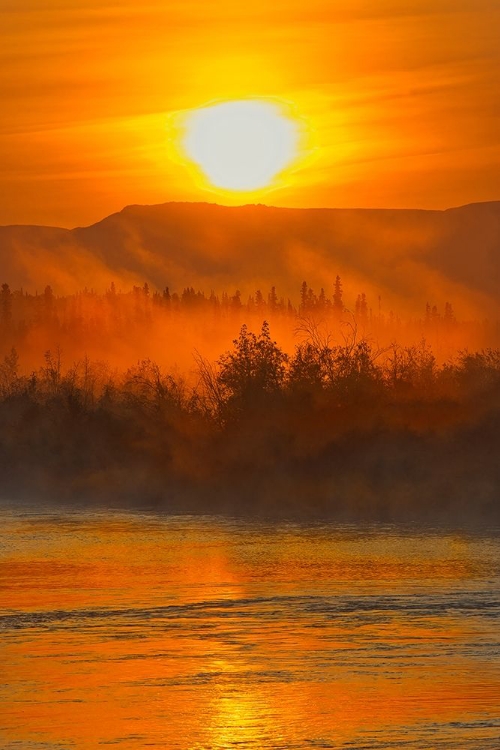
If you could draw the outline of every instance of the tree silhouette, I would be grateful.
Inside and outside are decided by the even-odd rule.
[[[333,298],[333,308],[337,314],[341,314],[344,310],[343,299],[343,291],[342,287],[341,278],[337,274],[335,282]]]
[[[268,295],[268,306],[271,312],[275,312],[278,306],[278,299],[275,286],[272,286],[272,287]]]
[[[303,315],[306,311],[307,313],[309,296],[308,295],[308,286],[306,282],[307,281],[303,281],[301,286],[300,293],[300,310]]]
[[[264,320],[259,336],[249,331],[246,325],[242,326],[238,339],[233,341],[234,349],[225,353],[218,361],[219,369],[218,382],[225,390],[228,404],[240,409],[249,404],[257,405],[263,401],[265,397],[279,392],[285,380],[287,356],[271,338],[268,323]]]

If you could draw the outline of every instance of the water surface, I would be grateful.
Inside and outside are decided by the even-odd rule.
[[[149,514],[8,511],[0,512],[0,605],[1,609],[0,748],[8,750],[116,747],[179,750],[248,750],[325,748],[379,750],[383,748],[499,750],[500,745],[500,539],[497,533],[470,533],[375,526],[364,528],[334,524],[256,523],[199,517],[165,517]]]

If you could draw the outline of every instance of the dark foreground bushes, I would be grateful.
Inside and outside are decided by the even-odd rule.
[[[358,341],[354,332],[340,345],[334,345],[310,324],[291,358],[274,343],[265,322],[259,336],[243,328],[233,347],[214,364],[197,357],[197,377],[193,385],[162,371],[152,361],[144,361],[120,375],[103,364],[83,360],[64,372],[58,354],[46,353],[44,367],[28,376],[20,376],[15,350],[0,364],[0,466],[3,496],[8,498],[158,505],[174,510],[227,510],[244,513],[335,515],[347,519],[360,518],[495,518],[500,516],[500,351],[461,352],[452,363],[439,366],[426,345],[377,351],[365,340]]]

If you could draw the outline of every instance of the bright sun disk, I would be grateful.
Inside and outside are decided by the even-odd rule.
[[[296,124],[282,114],[277,106],[268,102],[248,100],[221,103],[199,109],[190,114],[187,120],[183,147],[190,158],[197,163],[210,182],[216,187],[236,191],[250,191],[269,186],[274,178],[296,157],[298,142],[298,133]]]

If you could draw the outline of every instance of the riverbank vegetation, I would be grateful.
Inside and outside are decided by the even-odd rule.
[[[267,321],[256,334],[244,325],[232,347],[212,362],[195,353],[195,374],[189,378],[164,370],[151,360],[143,360],[122,372],[86,357],[65,368],[63,351],[48,350],[39,369],[25,374],[15,348],[0,363],[0,464],[4,497],[43,497],[68,501],[157,505],[174,510],[228,510],[240,512],[335,514],[344,518],[371,517],[383,518],[500,515],[500,350],[461,351],[452,359],[439,365],[428,344],[379,348],[360,335],[354,323],[345,329],[340,343],[312,319],[303,318],[295,351],[288,355],[272,337]]]

